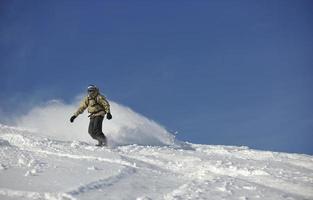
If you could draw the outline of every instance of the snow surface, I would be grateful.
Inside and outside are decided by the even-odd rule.
[[[170,200],[203,199],[218,200],[222,199],[233,200],[265,199],[272,200],[296,200],[313,199],[313,156],[304,155],[252,150],[247,147],[220,146],[193,144],[179,141],[163,127],[157,123],[135,112],[129,108],[110,101],[113,114],[113,120],[104,120],[103,129],[109,140],[109,148],[94,147],[95,141],[87,134],[88,120],[86,114],[77,118],[73,124],[69,122],[69,118],[78,106],[79,99],[71,104],[66,104],[57,99],[31,109],[27,114],[16,118],[12,126],[0,125],[0,200],[26,199],[69,200],[81,199],[130,200],[150,200],[161,199]]]
[[[171,145],[116,145],[109,148],[96,148],[92,142],[68,141],[53,139],[25,129],[0,125],[0,199],[96,199],[139,200],[162,199],[168,200],[207,199],[213,200],[222,199],[238,200],[259,199],[279,200],[284,199],[288,200],[297,199],[313,199],[313,156],[252,150],[246,147],[218,146],[184,143],[176,141]]]

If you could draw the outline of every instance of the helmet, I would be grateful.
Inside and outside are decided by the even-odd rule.
[[[87,87],[87,91],[90,92],[94,91],[98,91],[98,88],[94,85],[90,85]]]

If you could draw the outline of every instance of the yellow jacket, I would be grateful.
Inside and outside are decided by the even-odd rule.
[[[103,116],[108,113],[110,112],[110,106],[104,95],[98,94],[97,95],[97,96],[93,98],[89,96],[84,97],[84,99],[82,100],[78,109],[74,114],[76,116],[83,113],[86,108],[87,108],[90,117],[102,115]]]

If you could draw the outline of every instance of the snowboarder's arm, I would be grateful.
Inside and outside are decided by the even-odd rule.
[[[97,102],[103,107],[106,113],[110,113],[110,106],[108,102],[104,96],[100,95],[99,96]]]
[[[78,109],[78,110],[73,114],[77,117],[80,113],[81,115],[88,106],[88,96],[87,98],[86,96],[80,104],[79,108]]]

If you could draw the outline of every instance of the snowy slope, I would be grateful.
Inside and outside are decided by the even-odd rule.
[[[313,156],[252,150],[245,147],[218,146],[181,143],[175,146],[168,145],[158,146],[136,145],[120,145],[109,148],[97,148],[91,143],[75,141],[63,141],[41,136],[21,128],[11,127],[0,124],[0,199],[128,199],[146,200],[151,199],[164,199],[168,200],[179,199],[228,199],[232,200],[263,199],[275,200],[286,199],[313,199]]]

